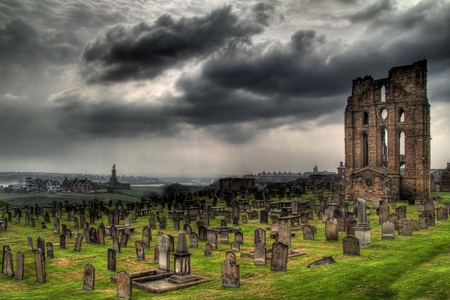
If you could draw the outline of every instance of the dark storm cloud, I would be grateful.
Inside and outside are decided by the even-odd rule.
[[[202,17],[188,18],[184,17],[177,19],[168,14],[161,15],[154,23],[141,23],[133,26],[121,24],[106,29],[98,36],[89,42],[83,54],[84,74],[90,82],[115,81],[134,79],[154,78],[169,68],[174,67],[190,59],[204,57],[218,50],[234,39],[247,40],[253,35],[262,32],[263,28],[261,24],[242,20],[232,12],[232,6],[225,6]],[[258,11],[267,11],[267,7]]]
[[[349,17],[350,21],[354,23],[363,22],[370,22],[372,19],[377,18],[383,14],[392,10],[394,6],[392,0],[379,0],[374,3],[370,5],[363,10]]]
[[[270,41],[254,44],[238,39],[242,37],[239,30],[228,36],[233,41],[210,56],[205,56],[200,71],[196,76],[187,72],[176,82],[177,94],[161,96],[158,101],[164,105],[143,104],[135,105],[121,104],[119,99],[112,101],[105,99],[96,104],[90,104],[82,97],[74,99],[62,94],[58,109],[61,120],[75,119],[80,121],[78,125],[66,126],[60,123],[62,130],[72,133],[87,133],[92,136],[137,135],[149,134],[171,136],[192,128],[206,131],[216,138],[232,143],[245,143],[266,130],[288,125],[301,130],[306,130],[319,119],[321,124],[341,124],[347,97],[351,94],[352,79],[369,74],[376,78],[386,77],[391,67],[406,64],[425,58],[429,58],[429,68],[436,71],[443,63],[447,69],[450,61],[448,31],[449,4],[442,2],[439,7],[427,8],[421,3],[415,8],[396,15],[396,19],[376,29],[351,44],[327,38],[313,30],[300,30],[293,33],[289,42],[283,43]],[[109,34],[115,34],[112,40],[116,43],[134,32],[141,34],[148,28],[151,32],[158,28],[172,27],[179,22],[166,15],[158,19],[153,28],[143,24],[129,28],[121,27],[124,31],[108,30]],[[186,57],[198,57],[217,48],[215,43],[207,52],[205,46],[191,47],[187,54],[166,42],[167,48],[172,50],[169,64],[161,62],[158,72]],[[122,68],[126,66],[126,60],[133,57],[125,55],[106,57],[107,62],[117,58]],[[226,7],[214,12],[232,16]],[[147,59],[143,54],[138,54],[135,62]],[[111,43],[99,43],[112,51]],[[127,76],[136,76],[132,66]],[[106,53],[104,48],[92,57]],[[145,41],[138,39],[132,34],[131,40]],[[164,31],[161,36],[173,36]],[[403,24],[412,24],[407,29]],[[421,20],[411,22],[415,17]],[[131,46],[125,49],[139,49]],[[378,19],[374,18],[372,22],[377,23]]]

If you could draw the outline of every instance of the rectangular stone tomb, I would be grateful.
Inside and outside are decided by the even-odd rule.
[[[164,271],[156,269],[155,270],[143,271],[144,272],[131,273],[132,284],[133,288],[137,288],[151,293],[161,293],[190,287],[198,285],[210,281],[210,279],[203,277],[192,275],[195,279],[195,280],[186,283],[178,284],[169,281],[169,278],[175,273],[172,271]],[[111,276],[109,280],[113,283],[117,283],[117,276]]]

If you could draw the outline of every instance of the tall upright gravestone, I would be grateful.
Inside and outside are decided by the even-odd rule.
[[[355,236],[359,241],[360,248],[361,247],[369,247],[372,245],[371,242],[371,230],[372,228],[367,221],[366,208],[366,202],[363,198],[358,198],[357,202],[358,208],[358,223],[354,228],[355,232]],[[381,205],[380,206],[380,214],[381,212],[381,207],[385,204]],[[389,220],[387,215],[387,219],[385,221]]]

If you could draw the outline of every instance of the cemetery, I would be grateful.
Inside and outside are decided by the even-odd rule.
[[[450,241],[448,237],[450,223],[447,219],[450,207],[450,194],[442,192],[435,193],[433,201],[417,205],[402,201],[393,202],[383,201],[345,200],[341,193],[324,190],[320,192],[305,191],[298,197],[292,198],[288,195],[271,195],[271,200],[252,203],[257,194],[250,191],[225,196],[219,191],[209,190],[177,195],[128,200],[121,199],[71,198],[10,205],[0,209],[1,228],[2,270],[0,277],[0,292],[8,294],[8,299],[21,299],[29,297],[36,299],[142,299],[149,297],[160,299],[253,299],[257,297],[273,299],[282,297],[300,299],[447,299],[450,292]],[[136,212],[145,209],[149,212],[143,215]]]

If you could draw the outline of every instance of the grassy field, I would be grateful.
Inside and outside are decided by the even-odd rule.
[[[342,233],[338,242],[325,242],[324,224],[316,218],[309,223],[318,229],[314,241],[304,241],[299,230],[292,239],[292,249],[307,253],[305,255],[289,259],[287,272],[271,272],[269,263],[265,266],[254,266],[252,259],[242,258],[237,252],[237,261],[240,266],[241,288],[222,288],[220,278],[221,262],[225,257],[225,252],[230,250],[231,244],[219,244],[212,257],[204,257],[205,242],[199,241],[199,248],[190,248],[192,274],[210,278],[210,282],[192,288],[159,294],[150,294],[133,288],[133,299],[151,298],[160,299],[277,299],[281,298],[292,299],[450,299],[450,221],[436,221],[436,226],[413,232],[413,236],[398,236],[393,240],[382,240],[378,217],[374,211],[368,218],[372,226],[372,247],[361,249],[361,256],[344,256],[342,252]],[[9,224],[8,230],[0,232],[0,246],[9,245],[13,253],[14,267],[17,251],[25,253],[25,279],[20,281],[0,274],[0,295],[7,295],[7,299],[118,299],[116,287],[109,279],[115,272],[107,271],[107,249],[112,247],[111,238],[107,238],[106,245],[83,243],[81,252],[74,252],[74,238],[68,239],[66,249],[54,248],[54,258],[46,260],[47,283],[36,283],[34,259],[32,253],[27,251],[27,235],[32,236],[35,247],[37,238],[41,236],[47,241],[59,244],[59,236],[53,234],[53,224],[48,224],[46,229],[24,226],[24,221],[16,225],[14,219]],[[138,226],[137,233],[131,236],[127,247],[117,254],[117,272],[126,269],[130,273],[158,268],[152,259],[158,230],[152,230],[153,240],[150,248],[145,251],[146,261],[137,261],[134,245],[134,240],[141,240],[142,228],[148,224],[148,217],[140,217],[132,226]],[[239,223],[244,233],[244,243],[241,247],[241,252],[253,250],[253,233],[256,228],[266,228],[258,220],[250,221],[246,224]],[[82,290],[84,265],[92,263],[96,270],[95,291]],[[94,195],[100,199],[117,197],[123,200],[138,199],[145,189],[140,187],[119,195],[115,194]],[[318,268],[305,268],[310,263],[330,254],[338,263]],[[397,206],[406,205],[408,218],[418,218],[417,208],[398,201]],[[172,220],[168,220],[168,229],[163,232],[177,237]],[[436,193],[441,195],[440,206],[450,201],[450,193]],[[61,224],[65,224],[74,232],[73,222],[68,222],[65,213],[61,219]],[[211,227],[219,227],[221,218],[211,219]],[[76,201],[86,196],[71,194],[69,201]],[[41,195],[37,201],[53,201],[52,197]],[[9,198],[1,194],[0,201],[9,202]],[[268,248],[272,242],[267,229]],[[99,228],[100,220],[91,226]],[[24,195],[22,201],[31,201]],[[16,204],[20,197],[11,200]],[[196,227],[192,221],[191,226],[196,232]],[[106,215],[102,221],[107,224]],[[300,199],[306,199],[309,195],[305,195]]]

